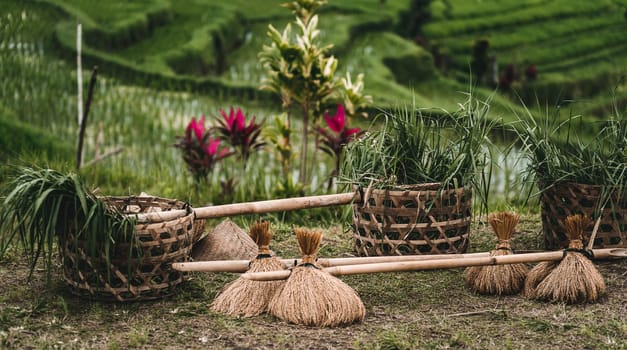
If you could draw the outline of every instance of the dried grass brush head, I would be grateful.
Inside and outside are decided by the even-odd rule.
[[[566,218],[564,224],[567,235],[570,241],[564,257],[559,264],[537,285],[533,298],[555,302],[562,302],[570,304],[595,302],[606,293],[606,287],[602,276],[589,258],[589,252],[583,249],[582,236],[584,231],[591,223],[590,218],[580,215],[573,215]]]
[[[470,289],[480,294],[495,295],[509,295],[518,293],[522,290],[527,272],[527,267],[523,264],[505,264],[507,265],[483,266],[478,266],[468,267],[465,271],[466,282]],[[498,212],[488,214],[488,221],[495,232],[498,239],[498,243],[495,249],[489,253],[492,256],[497,256],[514,254],[511,247],[511,238],[519,221],[519,214],[512,212]]]
[[[559,265],[559,261],[544,261],[537,264],[528,272],[523,290],[523,295],[528,298],[532,299],[536,298],[536,290],[538,285]]]
[[[212,310],[218,312],[231,315],[247,317],[258,315],[266,311],[269,303],[272,298],[286,282],[281,280],[275,281],[253,281],[240,277],[225,286],[220,293],[214,300],[211,305]],[[270,223],[266,221],[252,223],[249,234],[258,246],[258,254],[256,258],[251,261],[248,272],[263,272],[280,270],[286,268],[284,264],[277,258],[273,256],[269,248],[269,244],[272,238],[272,233],[270,229]]]
[[[302,263],[292,269],[291,274],[281,291],[279,291],[271,301],[268,309],[269,313],[283,320],[296,324],[323,327],[332,327],[361,321],[365,316],[365,307],[355,290],[337,278],[322,270],[315,264],[316,256],[322,240],[322,233],[318,231],[311,231],[304,229],[296,228],[295,233],[302,256]]]

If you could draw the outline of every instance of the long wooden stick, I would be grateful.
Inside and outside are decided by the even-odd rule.
[[[325,267],[341,266],[350,265],[389,262],[416,261],[445,259],[457,259],[471,257],[482,257],[489,256],[490,252],[478,252],[480,253],[456,254],[432,255],[415,255],[393,256],[360,257],[340,258],[320,258],[316,261],[320,266]],[[212,272],[220,272],[243,273],[249,269],[250,260],[223,260],[221,261],[207,261],[187,262],[173,263],[172,268],[179,271]],[[281,261],[288,269],[301,263],[301,259],[281,259]]]
[[[399,262],[380,263],[339,266],[324,268],[323,270],[335,276],[371,273],[398,272],[439,269],[492,265],[530,263],[545,261],[554,261],[561,260],[564,254],[563,251],[548,252],[482,257],[475,257],[456,259],[434,260]],[[242,274],[242,277],[252,280],[264,281],[286,279],[290,276],[291,270],[281,270],[279,271],[248,273]],[[627,257],[627,249],[621,248],[606,248],[604,249],[593,249],[594,258]]]
[[[311,196],[280,199],[252,202],[239,203],[204,207],[194,209],[197,218],[215,218],[239,215],[254,214],[276,212],[332,206],[349,204],[360,197],[354,192],[349,193]],[[133,215],[139,223],[148,222],[158,222],[172,220],[186,214],[186,210],[173,210],[169,211],[135,214]]]
[[[78,171],[81,167],[83,151],[84,138],[86,126],[94,91],[98,70],[98,66],[94,66],[92,72],[88,90],[87,101],[86,99],[82,118],[80,122],[79,129],[76,164],[76,168]],[[78,75],[82,74],[82,72],[77,72]],[[83,101],[78,101],[78,103],[83,103]]]

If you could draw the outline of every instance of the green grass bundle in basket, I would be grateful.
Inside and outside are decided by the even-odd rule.
[[[373,123],[369,131],[346,148],[342,179],[361,191],[361,202],[354,204],[353,221],[355,226],[354,241],[355,250],[361,255],[394,255],[462,253],[468,248],[469,240],[473,192],[482,200],[482,208],[486,208],[489,189],[490,159],[488,152],[488,134],[495,124],[487,119],[489,103],[477,101],[471,95],[458,112],[427,116],[419,109],[407,109],[380,115]]]
[[[54,252],[58,249],[63,271],[63,277],[69,286],[72,293],[92,299],[123,301],[153,299],[172,294],[176,285],[182,282],[184,276],[170,268],[172,262],[186,260],[190,253],[194,214],[186,203],[178,201],[152,197],[98,197],[87,189],[82,179],[76,174],[65,174],[49,169],[23,168],[7,185],[0,212],[0,257],[13,242],[21,243],[30,260],[31,274],[41,257],[50,277]],[[186,215],[165,222],[135,223],[131,214],[189,208]]]
[[[571,116],[565,120],[559,119],[559,113],[545,117],[541,124],[533,118],[522,120],[517,132],[523,148],[529,160],[529,166],[526,173],[526,181],[534,183],[539,189],[545,245],[547,249],[565,248],[568,242],[565,232],[564,220],[571,215],[583,215],[592,218],[594,224],[584,230],[584,240],[588,240],[596,226],[597,230],[593,244],[595,248],[627,247],[627,118],[616,109],[614,115],[593,123],[585,122],[581,116]]]

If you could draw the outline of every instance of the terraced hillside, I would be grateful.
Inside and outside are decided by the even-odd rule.
[[[449,0],[431,2],[431,19],[423,28],[423,35],[430,41],[448,49],[451,64],[457,78],[463,78],[471,60],[471,47],[477,39],[485,39],[489,44],[489,54],[497,60],[501,73],[504,66],[512,64],[518,67],[520,71],[532,64],[537,67],[538,79],[530,84],[521,84],[519,91],[528,98],[534,94],[556,97],[559,93],[564,98],[577,98],[593,96],[621,84],[624,92],[624,78],[627,71],[627,2],[611,0],[587,1],[573,1],[539,0],[521,2],[511,1],[483,1]]]
[[[560,0],[505,1],[433,0],[428,7],[428,21],[422,23],[421,46],[396,34],[402,31],[401,16],[407,18],[413,0],[381,1],[377,0],[331,1],[321,12],[322,41],[334,44],[333,51],[340,60],[340,71],[366,72],[366,88],[379,106],[406,104],[414,99],[420,106],[447,108],[455,108],[457,91],[467,89],[474,43],[480,38],[489,41],[489,56],[497,61],[500,75],[507,64],[514,64],[520,72],[533,63],[537,68],[537,79],[531,83],[521,80],[512,87],[529,102],[539,95],[553,102],[560,98],[599,98],[600,110],[609,103],[607,92],[621,83],[627,69],[627,25],[625,0],[576,1]],[[74,56],[76,20],[84,24],[86,45],[83,53],[88,63],[98,64],[113,75],[141,85],[151,84],[160,88],[191,89],[221,96],[239,96],[264,100],[269,97],[256,89],[263,73],[256,55],[268,41],[266,34],[269,23],[280,29],[292,18],[290,12],[279,6],[284,0],[231,1],[153,0],[105,2],[73,0],[44,0],[36,4],[62,12],[64,19],[55,24],[53,37],[57,47],[68,59]],[[487,96],[495,87],[487,82],[479,92]],[[509,107],[506,100],[496,98],[495,105]],[[626,94],[623,81],[619,99],[624,103]],[[434,64],[434,53],[447,65]]]

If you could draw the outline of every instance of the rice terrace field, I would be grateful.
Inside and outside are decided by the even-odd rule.
[[[578,244],[622,250],[627,244],[627,0],[326,0],[0,0],[0,349],[627,349],[627,259],[594,259],[607,291],[591,298],[592,283],[582,286],[591,273],[576,270],[573,255],[589,264]],[[338,276],[339,281],[355,291],[365,307],[365,317],[329,327],[300,323],[265,312],[248,318],[217,312],[211,305],[224,287],[239,275],[223,272],[174,272],[171,262],[189,259],[191,249],[210,249],[213,229],[227,219],[223,214],[201,220],[190,212],[236,203],[352,193],[354,188],[360,199],[331,206],[270,211],[267,203],[229,218],[246,233],[260,220],[268,221],[273,235],[270,248],[277,257],[301,258],[295,228],[323,233],[317,257],[332,258],[365,255],[407,255],[491,252],[497,256],[577,247],[562,257],[562,282],[580,283],[578,301],[522,295],[490,295],[471,289],[464,268]],[[68,284],[79,280],[83,288],[117,285],[149,290],[165,284],[168,292],[154,300],[100,301],[77,296]],[[175,221],[188,217],[191,226],[164,225],[145,241],[128,211],[150,215],[168,209],[187,209]],[[508,211],[520,213],[517,228],[495,234],[491,213]],[[144,209],[140,198],[168,198],[168,207]],[[232,235],[212,243],[236,258]],[[326,294],[311,284],[297,289],[315,296],[302,311]],[[577,213],[591,217],[581,229],[564,223]],[[110,195],[140,201],[115,210]],[[321,318],[340,312],[341,292],[332,307]],[[132,278],[139,271],[162,273],[156,277]],[[114,258],[121,265],[117,275],[108,275]],[[401,188],[406,194],[393,200],[388,194]],[[377,200],[377,190],[389,197]]]

